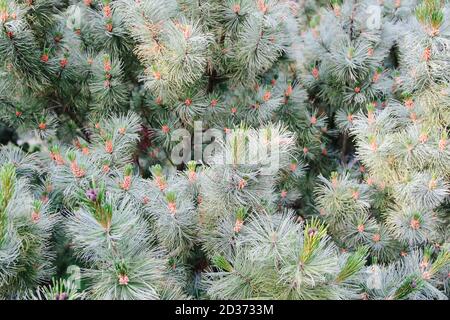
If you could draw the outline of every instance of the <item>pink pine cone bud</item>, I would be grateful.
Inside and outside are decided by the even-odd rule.
[[[243,226],[243,221],[239,219],[237,219],[235,223],[234,230],[233,228],[234,232],[239,233],[241,230]]]
[[[129,281],[129,279],[127,275],[123,274],[122,274],[120,275],[119,276],[119,284],[122,285],[128,285]]]
[[[171,214],[173,215],[175,214],[177,209],[176,207],[176,203],[174,202],[169,202],[168,204],[168,208]]]
[[[81,168],[79,167],[76,161],[73,161],[71,164],[71,170],[73,174],[76,178],[80,178],[85,176],[86,172]]]
[[[40,214],[39,212],[34,210],[31,215],[32,221],[34,222],[38,222],[40,219]]]
[[[132,180],[131,176],[125,176],[123,182],[121,184],[121,188],[126,191],[128,191],[129,190],[131,186]]]
[[[195,171],[189,171],[188,176],[189,181],[191,182],[195,182],[197,179],[197,175]]]

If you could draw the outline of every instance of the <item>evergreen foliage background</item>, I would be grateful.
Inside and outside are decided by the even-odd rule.
[[[450,280],[449,223],[450,149],[450,5],[445,0],[334,0],[330,1],[246,0],[0,0],[0,251],[0,299],[448,299]],[[192,151],[176,162],[182,146]]]

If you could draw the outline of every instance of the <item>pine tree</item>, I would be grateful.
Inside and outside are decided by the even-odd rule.
[[[13,133],[0,150],[0,299],[114,299],[448,299],[450,259],[448,241],[450,158],[448,131],[450,123],[450,49],[449,6],[439,0],[335,0],[331,1],[243,0],[82,0],[0,0],[0,126]]]
[[[0,171],[0,258],[0,293],[2,297],[11,298],[23,298],[29,289],[43,283],[53,272],[52,261],[55,255],[50,251],[53,226],[57,220],[56,216],[51,214],[50,209],[45,200],[37,197],[41,191],[30,183],[36,177],[38,172],[42,167],[37,157],[25,155],[22,151],[12,148],[6,147],[1,150]]]
[[[448,49],[439,45],[448,41],[444,16],[446,12],[437,1],[427,1],[416,8],[415,15],[409,23],[415,27],[405,32],[403,40],[399,45],[401,67],[397,82],[399,83],[396,92],[401,100],[392,100],[382,111],[369,108],[368,114],[359,116],[352,131],[356,135],[359,156],[367,168],[370,178],[377,184],[386,187],[390,203],[386,222],[395,237],[406,242],[412,246],[439,239],[439,226],[445,216],[445,204],[448,193],[448,168],[446,159],[448,150],[446,139],[448,123],[448,113],[445,109],[448,104],[448,95],[445,91],[449,84],[449,78],[441,72],[448,69]],[[419,47],[415,50],[409,50],[412,42]]]
[[[373,255],[380,261],[391,262],[387,267],[381,267],[382,285],[400,287],[411,297],[420,298],[443,297],[432,284],[444,287],[448,276],[439,274],[442,269],[437,270],[432,267],[431,256],[437,256],[436,266],[448,259],[446,248],[441,248],[440,243],[446,243],[446,230],[448,223],[448,181],[445,138],[448,127],[448,115],[445,109],[448,104],[448,96],[445,91],[449,84],[448,78],[440,72],[448,68],[449,52],[440,44],[448,42],[444,16],[448,9],[444,9],[438,1],[425,1],[415,9],[415,15],[406,21],[410,27],[405,29],[398,44],[400,65],[393,90],[394,97],[381,107],[368,106],[365,112],[360,111],[350,129],[356,140],[356,152],[366,171],[354,180],[347,174],[334,174],[329,181],[324,179],[323,186],[317,190],[319,203],[322,212],[333,227],[335,236],[341,238],[345,247],[353,247],[359,244],[369,245]],[[405,257],[404,265],[393,263],[399,255]],[[406,278],[405,283],[394,279],[402,273]],[[377,291],[371,291],[367,297],[379,298]],[[412,289],[408,282],[417,282],[418,286]],[[410,50],[414,42],[418,47]]]

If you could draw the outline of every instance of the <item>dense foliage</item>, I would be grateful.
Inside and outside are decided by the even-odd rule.
[[[334,0],[330,1],[246,0],[0,0],[0,277],[0,299],[448,299],[450,292],[449,216],[450,208],[450,5],[444,0]]]

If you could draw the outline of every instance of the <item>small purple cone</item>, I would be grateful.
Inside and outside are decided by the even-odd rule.
[[[97,200],[97,191],[95,189],[91,189],[86,192],[86,197],[90,200],[94,202]]]
[[[62,292],[59,297],[59,300],[67,300],[69,296],[68,295],[67,293],[63,292]]]

